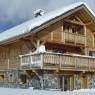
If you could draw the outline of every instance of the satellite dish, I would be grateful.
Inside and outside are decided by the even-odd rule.
[[[36,17],[44,15],[44,10],[42,9],[36,9],[38,10],[34,11],[34,16]]]

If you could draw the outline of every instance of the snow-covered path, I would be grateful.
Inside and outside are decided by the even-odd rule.
[[[47,91],[39,90],[25,89],[21,89],[7,88],[0,88],[0,95],[95,95],[95,89],[93,90],[82,90],[69,92],[68,90],[68,92],[56,91]]]

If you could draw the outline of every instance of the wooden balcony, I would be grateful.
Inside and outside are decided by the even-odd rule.
[[[69,43],[80,44],[84,45],[85,43],[85,35],[76,34],[72,33],[64,32],[65,42]]]
[[[45,69],[53,69],[68,70],[75,70],[84,71],[82,70],[90,71],[95,70],[95,57],[85,56],[73,54],[67,54],[53,53],[49,53],[45,52],[47,53],[32,54],[22,55],[20,56],[21,60],[21,68],[24,69],[34,68]]]

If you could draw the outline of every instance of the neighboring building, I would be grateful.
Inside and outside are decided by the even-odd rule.
[[[72,5],[71,5],[61,9],[45,14],[34,19],[24,23],[4,32],[0,33],[0,86],[7,87],[34,87],[34,89],[48,89],[65,90],[63,91],[69,90],[85,88],[94,88],[95,86],[95,33],[95,15],[87,5],[83,3],[77,3]]]

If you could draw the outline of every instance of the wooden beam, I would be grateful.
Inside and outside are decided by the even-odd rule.
[[[77,16],[74,17],[82,24],[84,24],[81,19]]]
[[[33,71],[37,77],[41,80],[42,79],[42,75],[41,77],[38,72],[35,70],[33,70]]]
[[[95,31],[93,33],[95,36]]]
[[[67,19],[63,21],[65,21],[73,24],[84,26],[82,25],[86,25],[85,24],[75,21]]]
[[[92,21],[88,21],[90,22],[85,23],[85,25],[89,25],[92,24]]]
[[[37,46],[37,42],[36,44],[37,37],[34,37],[34,38],[30,36],[29,36],[25,38],[23,38],[20,40],[29,41],[36,49]]]
[[[41,45],[44,45],[46,42],[46,40],[43,40],[41,43]]]
[[[31,42],[36,49],[37,45],[35,41],[36,40],[30,40],[30,41]]]
[[[33,50],[33,48],[36,48],[36,43],[35,42],[28,39],[21,39],[22,42],[24,42],[28,49]]]

